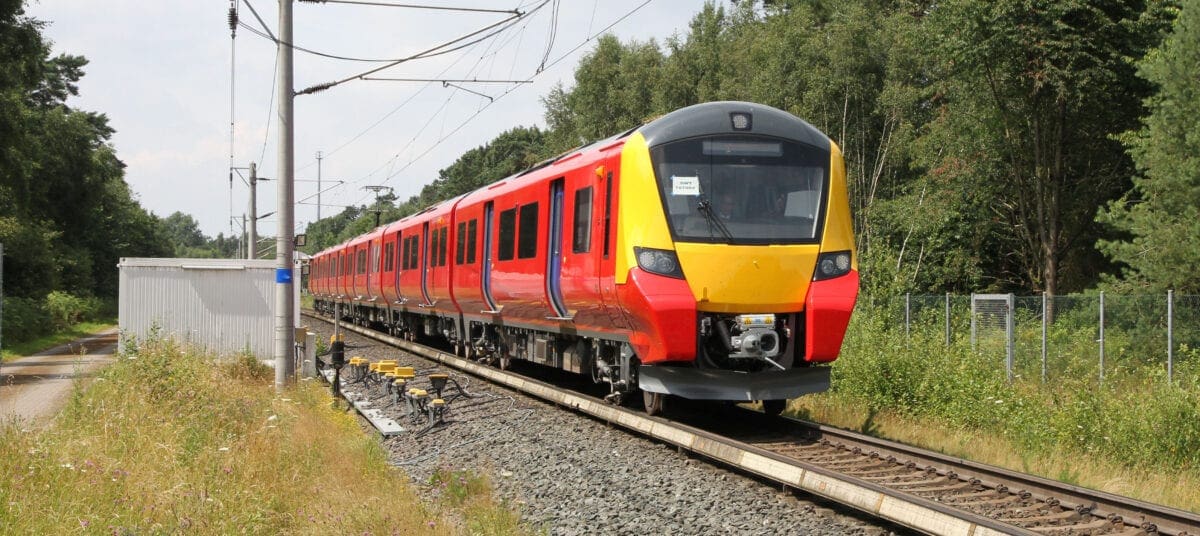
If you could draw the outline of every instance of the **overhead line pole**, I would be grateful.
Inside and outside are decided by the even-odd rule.
[[[316,155],[318,171],[317,184],[318,188],[317,195],[317,221],[321,221],[321,169],[322,153],[321,151],[317,151]]]
[[[251,162],[249,168],[250,197],[249,202],[249,233],[247,253],[247,259],[255,259],[257,255],[257,208],[257,183],[256,164]]]
[[[293,41],[293,0],[279,0],[279,64],[277,88],[279,105],[277,114],[279,138],[278,171],[278,216],[276,247],[276,304],[275,387],[278,392],[290,383],[294,375],[293,353],[294,349],[293,257],[294,215],[293,211],[294,191],[294,105],[293,52],[291,45]]]

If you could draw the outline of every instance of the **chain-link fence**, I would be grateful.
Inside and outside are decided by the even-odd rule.
[[[890,318],[894,318],[907,337],[920,336],[930,340],[944,340],[945,344],[969,344],[979,353],[996,356],[997,366],[1005,367],[1010,378],[1039,379],[1044,382],[1058,378],[1091,375],[1104,382],[1105,378],[1159,376],[1169,383],[1184,374],[1200,374],[1200,295],[1119,295],[1100,293],[1084,295],[1052,296],[1025,296],[989,294],[961,295],[904,295],[876,302]]]

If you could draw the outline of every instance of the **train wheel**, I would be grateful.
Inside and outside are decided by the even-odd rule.
[[[642,391],[645,411],[648,415],[653,416],[661,414],[663,409],[664,401],[666,395],[661,393],[654,393],[647,391]]]
[[[772,416],[780,415],[786,407],[787,403],[787,399],[778,399],[776,400],[763,400],[762,402],[763,412],[768,415],[774,415]]]

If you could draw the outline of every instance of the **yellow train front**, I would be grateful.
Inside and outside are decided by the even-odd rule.
[[[642,126],[627,137],[621,151],[614,280],[619,302],[633,324],[628,345],[613,369],[625,371],[624,385],[635,384],[643,391],[647,410],[656,414],[666,393],[693,399],[763,401],[767,412],[779,412],[787,399],[829,388],[829,368],[817,365],[836,360],[858,292],[857,264],[842,155],[837,145],[810,124],[775,108],[744,102],[712,102],[684,108]]]

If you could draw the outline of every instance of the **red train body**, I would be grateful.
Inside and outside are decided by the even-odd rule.
[[[641,390],[650,411],[660,408],[665,393],[696,399],[763,400],[776,410],[784,399],[828,388],[828,368],[816,365],[837,358],[858,290],[858,276],[841,153],[829,139],[808,124],[779,110],[749,103],[716,102],[684,108],[634,130],[579,149],[316,254],[308,283],[319,311],[330,315],[338,305],[344,318],[414,338],[431,338],[452,344],[460,355],[505,365],[512,359],[524,359],[584,374],[610,384],[613,400]]]

